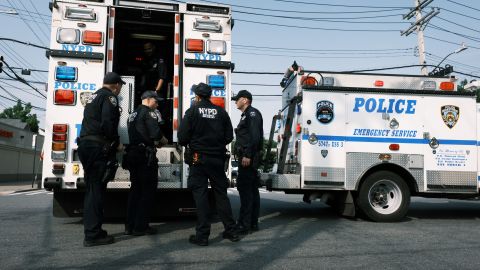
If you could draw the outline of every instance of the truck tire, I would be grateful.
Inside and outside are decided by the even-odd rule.
[[[410,202],[410,191],[407,184],[399,175],[389,171],[378,171],[369,175],[360,187],[357,199],[357,204],[361,211],[365,216],[373,221],[380,222],[390,222],[402,220],[407,213]]]

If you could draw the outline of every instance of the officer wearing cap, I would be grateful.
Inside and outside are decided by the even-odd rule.
[[[158,116],[155,110],[160,99],[155,91],[147,91],[142,94],[142,103],[129,117],[128,121],[129,145],[126,150],[125,161],[126,166],[130,173],[131,186],[129,196],[127,210],[127,218],[125,234],[128,235],[140,236],[146,234],[155,234],[156,230],[149,226],[150,213],[154,202],[154,197],[158,182],[158,167],[156,155],[156,147],[160,147],[168,143],[167,139],[162,135],[158,122]]]
[[[229,117],[226,111],[222,108],[211,103],[210,98],[212,90],[210,86],[203,83],[191,87],[195,94],[195,102],[193,106],[187,110],[179,128],[178,135],[179,144],[183,146],[189,146],[191,151],[191,155],[186,154],[185,159],[189,166],[188,186],[192,191],[197,208],[197,217],[196,234],[190,236],[189,241],[193,244],[204,246],[208,245],[208,238],[210,234],[210,223],[208,217],[209,212],[208,187],[208,179],[215,197],[216,210],[223,223],[225,230],[222,234],[223,238],[235,242],[241,240],[235,232],[235,224],[229,199],[227,195],[228,182],[224,170],[224,165],[226,161],[226,147],[233,139],[233,128]]]
[[[261,113],[255,108],[251,106],[252,102],[252,96],[250,92],[246,90],[240,90],[237,95],[231,99],[234,100],[237,107],[242,112],[240,122],[235,130],[236,136],[236,142],[234,148],[234,155],[238,158],[239,162],[237,182],[237,189],[239,193],[241,204],[239,216],[237,223],[237,233],[242,234],[258,230],[258,222],[260,202],[259,191],[258,192],[259,180],[257,170],[260,164],[261,154],[263,143],[263,121]]]
[[[117,73],[110,72],[105,75],[103,82],[103,87],[91,95],[85,106],[80,137],[77,141],[78,145],[78,154],[84,170],[84,177],[86,186],[84,204],[84,246],[92,246],[110,244],[114,242],[114,238],[102,229],[103,217],[103,199],[107,183],[112,177],[110,167],[111,161],[115,162],[115,154],[116,150],[120,150],[124,147],[119,143],[118,126],[120,115],[120,111],[117,97],[122,87],[125,83]]]

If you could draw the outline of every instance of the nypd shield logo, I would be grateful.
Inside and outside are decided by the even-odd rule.
[[[90,98],[92,94],[92,92],[81,92],[80,95],[80,99],[82,106],[86,106],[86,105],[90,99]]]
[[[441,107],[441,115],[444,122],[447,126],[451,129],[455,126],[459,118],[460,112],[460,110],[458,106],[450,105],[445,105]]]
[[[331,122],[333,120],[334,116],[334,107],[333,103],[329,101],[323,100],[324,101],[320,101],[317,103],[317,107],[316,116],[318,121],[323,124],[327,124]]]
[[[324,159],[328,154],[328,150],[321,150],[321,154]]]

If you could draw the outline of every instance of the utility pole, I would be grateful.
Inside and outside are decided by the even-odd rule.
[[[425,45],[423,31],[431,19],[440,13],[438,8],[434,8],[427,14],[423,18],[422,14],[422,10],[434,0],[415,0],[415,7],[410,9],[409,13],[403,16],[403,19],[410,20],[415,14],[416,20],[407,30],[401,32],[401,35],[407,36],[416,31],[417,35],[418,44],[419,62],[421,66],[421,74],[426,76],[428,73],[426,66],[425,53]]]

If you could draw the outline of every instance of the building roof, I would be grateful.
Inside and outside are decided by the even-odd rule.
[[[19,119],[14,119],[0,118],[0,123],[1,123],[14,127],[21,129],[29,129],[28,124],[24,122],[23,122]]]

